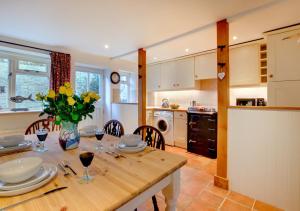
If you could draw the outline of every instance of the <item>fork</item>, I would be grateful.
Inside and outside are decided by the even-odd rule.
[[[76,171],[69,165],[69,161],[62,161],[61,164],[66,168],[70,169],[74,175],[77,175]]]
[[[64,176],[68,176],[70,173],[66,171],[66,170],[63,165],[59,163],[58,166],[64,173]]]

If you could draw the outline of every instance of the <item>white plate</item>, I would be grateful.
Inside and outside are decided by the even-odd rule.
[[[0,190],[0,197],[14,196],[19,195],[30,192],[39,188],[43,186],[49,182],[56,176],[57,172],[57,167],[55,165],[51,164],[46,164],[49,165],[50,171],[50,173],[48,177],[47,177],[43,180],[33,185],[16,190],[4,191]]]
[[[138,146],[134,147],[128,147],[123,144],[118,144],[116,145],[116,149],[122,152],[127,153],[135,153],[143,151],[147,146],[147,143],[145,142],[141,142]]]
[[[127,145],[123,143],[119,143],[118,146],[118,148],[124,149],[128,148],[129,149],[138,149],[144,147],[144,145],[147,143],[143,141],[140,141],[137,146],[127,146]]]
[[[31,186],[38,183],[46,178],[50,174],[51,170],[51,166],[48,165],[50,164],[43,164],[43,165],[38,173],[29,179],[25,181],[20,183],[12,184],[0,182],[0,190],[10,191],[11,190],[15,190],[23,188],[30,186]]]
[[[2,153],[6,153],[15,151],[29,148],[32,146],[32,142],[31,141],[27,141],[26,139],[26,141],[22,143],[17,146],[11,147],[0,147],[0,154]]]

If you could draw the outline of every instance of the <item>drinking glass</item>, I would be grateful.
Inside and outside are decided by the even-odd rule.
[[[83,151],[85,152],[81,152],[79,156],[81,162],[84,167],[84,174],[82,178],[81,177],[81,181],[88,183],[88,182],[92,180],[92,178],[89,174],[88,172],[88,168],[90,165],[94,157],[94,153],[92,152]]]
[[[104,131],[100,129],[96,129],[95,134],[97,141],[96,146],[96,150],[99,151],[103,151],[103,147],[104,148],[102,143],[102,139],[104,135]]]
[[[38,146],[33,150],[39,152],[44,152],[48,151],[48,148],[45,147],[45,143],[44,145],[46,139],[48,135],[48,133],[47,129],[39,129],[36,131],[36,135],[39,141]]]

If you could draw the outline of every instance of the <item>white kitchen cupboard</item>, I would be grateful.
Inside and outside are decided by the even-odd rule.
[[[187,116],[186,112],[174,112],[174,142],[175,146],[176,146],[187,149]]]
[[[161,78],[162,84],[161,86],[163,90],[184,89],[190,89],[195,88],[196,82],[195,84],[194,71],[194,57],[189,57],[191,58],[188,58],[162,63],[161,68]]]
[[[216,79],[217,77],[217,57],[216,52],[210,52],[212,53],[203,54],[195,57],[195,80],[212,79]]]
[[[194,63],[194,57],[184,59],[176,60],[175,65],[176,63],[175,71],[176,69],[176,82],[175,84],[176,88],[183,89],[185,89],[194,88],[195,84],[194,71],[195,64]]]
[[[300,81],[283,81],[279,82],[268,82],[268,105],[271,106],[282,106],[295,107],[300,106]]]
[[[260,67],[259,63],[260,57],[259,55],[260,47],[258,43],[254,43],[256,44],[252,44],[243,46],[234,47],[230,48],[229,53],[229,58],[230,82],[230,86],[240,86],[259,85],[260,83]]]
[[[169,90],[175,88],[175,84],[177,80],[176,72],[175,67],[175,61],[169,61],[171,62],[166,62],[161,64],[161,79],[162,83],[161,86],[163,90]]]
[[[154,65],[148,65],[147,70],[147,91],[156,91],[161,89],[161,64],[156,64]]]
[[[268,81],[273,81],[300,80],[300,64],[299,66],[300,58],[300,44],[299,40],[300,38],[299,33],[300,35],[300,29],[295,30],[288,30],[284,32],[279,33],[270,35],[267,37],[268,55]]]

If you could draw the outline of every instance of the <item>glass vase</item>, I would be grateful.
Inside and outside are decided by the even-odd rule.
[[[74,123],[67,121],[62,121],[61,130],[60,129],[59,140],[60,146],[61,146],[63,150],[68,150],[77,148],[79,144],[80,140],[80,135],[78,131],[78,125]]]

